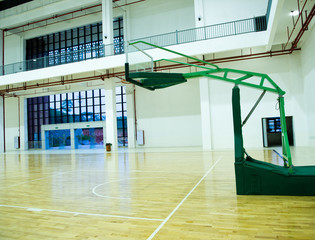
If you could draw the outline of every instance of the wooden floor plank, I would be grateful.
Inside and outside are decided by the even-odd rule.
[[[109,153],[99,151],[62,151],[58,152],[46,151],[14,152],[0,155],[0,239],[148,239],[151,235],[153,239],[315,239],[315,197],[273,196],[237,196],[235,190],[235,182],[233,160],[233,151],[203,151],[199,149],[159,149],[131,151],[125,150]],[[315,150],[307,148],[293,148],[292,152],[297,165],[315,164]],[[267,150],[257,149],[248,152],[255,157],[281,165],[283,160],[271,149]]]

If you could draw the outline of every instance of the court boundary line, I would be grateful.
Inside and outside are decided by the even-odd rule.
[[[127,180],[142,179],[146,179],[150,178],[148,179],[157,178],[167,178],[165,177],[137,177],[135,178],[125,178],[123,179],[110,181],[99,184],[94,187],[93,186],[92,192],[94,195],[100,197],[104,198],[121,199],[125,200],[129,200],[133,199],[129,197],[113,197],[100,194],[96,192],[96,189],[101,186],[116,182],[119,182]]]
[[[149,218],[135,217],[128,216],[112,215],[105,214],[89,213],[80,212],[70,211],[61,210],[49,209],[43,209],[39,208],[27,207],[11,205],[6,205],[0,204],[0,207],[12,208],[25,209],[26,211],[37,212],[47,211],[48,212],[54,212],[61,213],[72,214],[75,216],[81,215],[92,216],[104,217],[111,218],[122,218],[136,220],[157,221],[161,222],[164,220],[162,219]]]
[[[160,230],[168,221],[175,213],[185,201],[199,185],[208,175],[214,168],[217,164],[222,158],[222,156],[220,156],[218,160],[216,160],[214,164],[213,164],[199,181],[192,189],[184,198],[164,220],[156,229],[147,239],[148,240],[150,240],[154,238],[155,236]]]

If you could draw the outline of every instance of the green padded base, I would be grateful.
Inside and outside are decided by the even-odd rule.
[[[288,168],[283,167],[253,159],[251,157],[247,157],[244,162],[235,162],[236,189],[238,195],[280,195],[303,196],[315,196],[315,166],[293,166],[293,173],[290,173]]]

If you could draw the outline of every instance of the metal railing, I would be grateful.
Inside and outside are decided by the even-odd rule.
[[[179,31],[136,39],[135,39],[130,42],[137,41],[146,41],[146,42],[164,47],[174,45],[187,43],[230,36],[254,32],[265,31],[267,28],[268,20],[267,16],[269,16],[270,7],[268,7],[268,11],[266,15],[247,19],[229,22],[207,26]],[[0,75],[4,75],[38,69],[64,64],[82,61],[116,55],[124,53],[124,42],[118,42],[101,47],[87,48],[82,50],[65,52],[61,54],[51,55],[6,65],[0,67]],[[153,48],[147,45],[142,48],[144,50]]]

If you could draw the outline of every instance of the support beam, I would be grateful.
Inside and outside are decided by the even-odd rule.
[[[105,45],[112,44],[113,42],[113,23],[112,4],[112,0],[102,0],[102,17],[103,43]]]
[[[5,111],[4,106],[4,96],[0,96],[0,153],[4,153],[5,151],[5,140],[4,133],[5,135],[4,130],[5,130],[4,123],[5,125],[4,118]]]
[[[201,123],[202,141],[202,145],[203,149],[207,150],[211,150],[212,148],[211,133],[211,117],[210,104],[209,83],[210,79],[206,78],[201,78],[199,79],[200,97],[201,117]]]
[[[203,0],[194,0],[195,19],[195,26],[197,27],[201,27],[205,26],[204,15],[204,7]]]
[[[116,106],[116,99],[115,82],[111,79],[107,79],[104,81],[105,95],[105,99],[106,119],[106,143],[111,143],[113,148],[111,149],[116,150],[118,145],[117,142],[117,127]]]
[[[135,148],[136,146],[136,138],[135,140],[136,132],[135,128],[136,120],[136,113],[135,108],[136,110],[135,101],[135,86],[130,84],[126,86],[126,90],[127,106],[127,119],[128,139],[128,147],[131,148]]]

